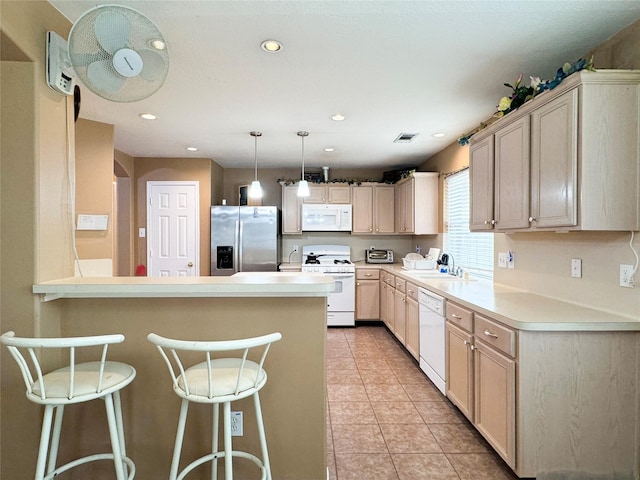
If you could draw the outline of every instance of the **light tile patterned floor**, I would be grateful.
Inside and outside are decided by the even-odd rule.
[[[383,326],[362,326],[353,329],[329,328],[327,335],[328,429],[328,463],[331,480],[513,480],[518,479],[466,419],[436,388],[421,371],[416,363]]]

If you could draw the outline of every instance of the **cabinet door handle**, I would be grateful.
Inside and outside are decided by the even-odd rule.
[[[498,222],[495,220],[491,220],[491,224],[494,225],[496,225]]]
[[[452,313],[451,316],[455,319],[461,320],[463,318],[460,316]]]
[[[356,285],[359,286],[360,286],[360,282],[357,282]]]
[[[370,277],[373,275],[370,273],[366,273],[365,276]]]
[[[498,338],[498,335],[493,333],[488,330],[484,330],[484,335],[490,337],[494,338]]]
[[[531,223],[537,221],[537,219],[535,217],[531,216],[530,216],[528,220],[530,224]]]
[[[474,345],[471,345],[470,348],[473,352],[476,348]]]

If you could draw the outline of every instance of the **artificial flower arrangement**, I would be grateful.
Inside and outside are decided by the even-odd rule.
[[[481,122],[480,125],[473,130],[461,136],[458,140],[459,145],[467,145],[471,137],[478,132],[485,128],[499,118],[518,108],[525,103],[531,100],[538,94],[544,91],[553,89],[561,83],[565,78],[574,73],[581,70],[595,71],[592,57],[590,60],[580,59],[572,64],[567,62],[562,67],[558,69],[554,78],[550,80],[541,81],[539,77],[530,76],[530,85],[526,86],[522,84],[523,74],[520,73],[513,85],[504,82],[504,85],[512,89],[512,94],[501,98],[497,106],[497,110],[489,120],[485,122]]]

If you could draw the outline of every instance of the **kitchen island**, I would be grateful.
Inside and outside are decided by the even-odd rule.
[[[326,297],[333,289],[333,279],[319,274],[239,273],[231,277],[154,278],[138,277],[110,277],[72,278],[41,283],[33,286],[33,292],[41,296],[43,311],[42,322],[58,317],[61,336],[73,336],[121,333],[127,338],[124,343],[110,347],[109,358],[133,364],[137,371],[137,379],[122,393],[127,451],[137,465],[136,479],[167,478],[169,470],[180,400],[174,393],[166,367],[155,347],[145,339],[149,332],[180,339],[221,340],[256,336],[279,331],[284,338],[272,346],[265,367],[269,375],[268,384],[260,391],[266,432],[274,478],[320,480],[326,479],[326,388],[325,375]],[[60,459],[105,448],[106,428],[92,419],[101,417],[101,404],[94,402],[66,417]],[[211,447],[211,408],[193,404],[189,416],[182,458],[186,461],[201,455]],[[234,438],[234,448],[260,455],[258,439],[251,398],[233,404],[232,410],[244,412],[244,436]],[[91,478],[95,480],[111,478],[113,466],[106,462],[98,462],[71,474],[71,478]],[[239,478],[258,478],[252,463],[239,460],[236,472]],[[205,478],[207,467],[202,467],[193,477]],[[35,430],[40,420],[35,416],[29,420]]]

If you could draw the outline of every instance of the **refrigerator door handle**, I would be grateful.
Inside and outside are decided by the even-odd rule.
[[[241,271],[241,267],[239,261],[241,260],[241,256],[239,252],[241,247],[240,244],[240,221],[236,220],[235,223],[235,233],[234,231],[235,238],[234,245],[235,243],[234,254],[234,273]]]
[[[243,271],[243,237],[244,235],[243,230],[244,222],[239,221],[236,223],[237,233],[237,238],[238,246],[237,250],[238,260],[236,271],[239,272]]]

